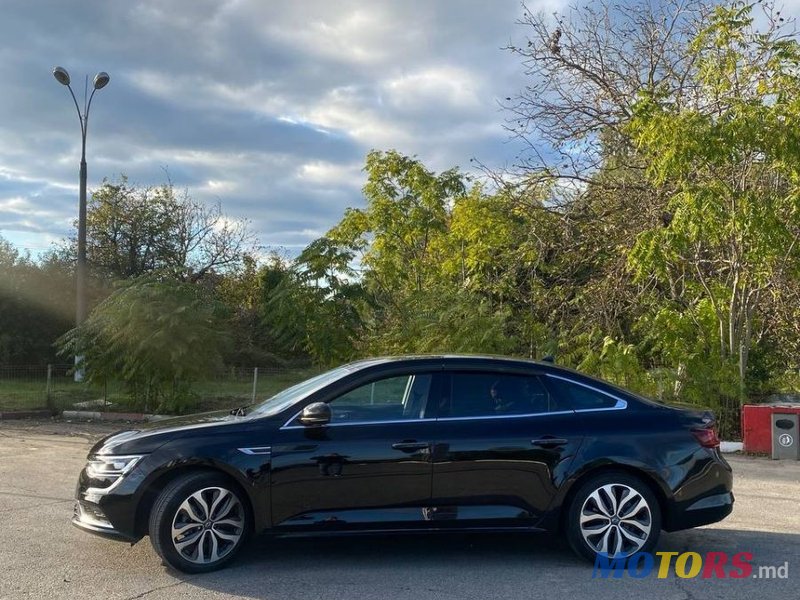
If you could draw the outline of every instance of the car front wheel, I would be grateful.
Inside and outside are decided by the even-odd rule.
[[[250,528],[249,516],[244,499],[234,485],[224,477],[213,473],[196,473],[180,477],[166,486],[155,501],[149,522],[149,534],[154,548],[167,565],[179,570],[190,573],[208,572],[218,569],[231,560],[246,541]]]
[[[594,562],[599,553],[614,558],[626,559],[636,553],[651,551],[657,542],[661,528],[661,517],[659,504],[651,489],[641,480],[626,473],[609,472],[593,477],[581,485],[569,506],[566,528],[568,542],[575,552]]]

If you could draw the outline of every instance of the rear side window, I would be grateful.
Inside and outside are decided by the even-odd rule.
[[[554,377],[548,377],[548,383],[553,391],[554,395],[564,404],[575,410],[593,410],[610,408],[614,408],[619,402],[616,398],[588,387],[562,379]]]
[[[539,377],[535,376],[495,373],[471,373],[451,372],[449,392],[444,394],[439,409],[439,417],[475,417],[535,414],[551,412],[557,409],[551,396]]]

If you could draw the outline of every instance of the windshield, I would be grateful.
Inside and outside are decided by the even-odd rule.
[[[248,412],[248,416],[253,415],[263,416],[276,414],[298,401],[321,388],[351,372],[352,369],[345,366],[334,369],[313,377],[288,388],[265,400]]]

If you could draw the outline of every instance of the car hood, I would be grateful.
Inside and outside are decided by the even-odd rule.
[[[229,411],[215,411],[184,416],[167,418],[139,425],[134,429],[123,430],[112,434],[100,440],[91,449],[90,454],[112,454],[117,455],[147,453],[152,452],[168,441],[181,437],[198,433],[206,433],[209,429],[223,427],[234,426],[243,422],[244,418],[231,415]]]

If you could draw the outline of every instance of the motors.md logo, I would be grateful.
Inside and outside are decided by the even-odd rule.
[[[655,572],[658,579],[665,579],[672,569],[678,577],[686,579],[698,577],[702,578],[733,579],[758,578],[763,579],[788,579],[788,561],[779,566],[769,565],[761,565],[756,568],[752,565],[753,555],[749,552],[741,552],[731,555],[725,552],[708,552],[704,556],[696,552],[638,552],[627,558],[613,558],[605,554],[600,554],[596,556],[592,578],[621,578],[626,575],[633,578],[646,578]]]

